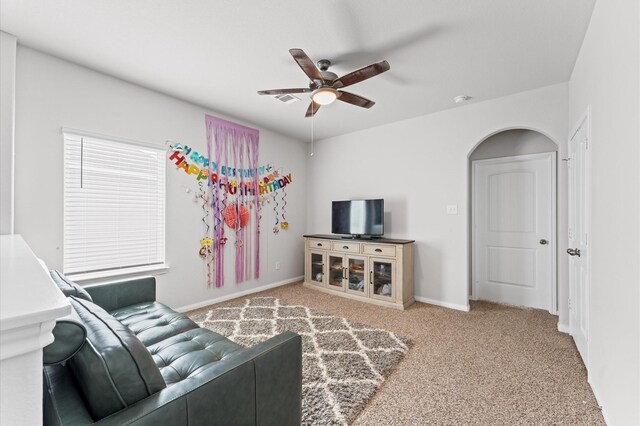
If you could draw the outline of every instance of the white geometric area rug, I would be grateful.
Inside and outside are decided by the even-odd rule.
[[[198,325],[216,332],[243,346],[253,346],[286,330],[302,335],[303,365],[303,380],[302,425],[344,425],[352,423],[385,379],[406,353],[410,344],[409,340],[384,330],[353,322],[345,318],[327,314],[304,306],[288,304],[274,297],[254,297],[232,305],[190,315]]]

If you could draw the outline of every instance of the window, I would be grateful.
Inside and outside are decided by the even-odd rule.
[[[63,269],[66,274],[87,274],[93,276],[105,276],[164,267],[165,255],[165,151],[136,143],[71,133],[64,131],[64,236]]]

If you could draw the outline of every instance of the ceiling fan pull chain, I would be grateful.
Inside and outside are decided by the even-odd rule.
[[[313,103],[312,101],[311,108],[311,113],[312,111],[311,119],[312,117],[311,124],[311,151],[310,156],[313,157],[314,155],[314,116],[313,107]]]

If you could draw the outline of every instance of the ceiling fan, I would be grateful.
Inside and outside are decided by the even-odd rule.
[[[387,61],[378,62],[339,77],[334,73],[327,70],[332,63],[326,59],[318,60],[317,67],[302,49],[290,49],[289,51],[302,70],[310,79],[309,88],[303,88],[278,89],[258,91],[258,95],[274,95],[300,93],[311,93],[311,103],[308,108],[305,117],[312,117],[322,105],[328,105],[337,99],[341,101],[365,108],[371,108],[375,102],[355,94],[340,89],[370,78],[389,70],[390,66]]]

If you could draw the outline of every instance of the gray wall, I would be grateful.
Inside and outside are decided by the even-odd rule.
[[[162,148],[167,139],[187,144],[200,152],[206,152],[205,113],[226,117],[218,113],[123,81],[18,45],[16,83],[15,229],[49,268],[62,268],[63,220],[63,141],[61,128],[66,127],[155,144]],[[292,184],[287,187],[287,217],[290,228],[276,235],[270,231],[275,221],[274,204],[269,204],[262,210],[261,257],[260,279],[235,284],[233,242],[228,241],[225,259],[225,284],[223,288],[207,287],[204,261],[197,255],[203,232],[201,208],[193,200],[197,185],[193,177],[176,171],[175,166],[167,165],[166,222],[166,259],[171,271],[157,276],[158,301],[183,309],[212,303],[223,298],[230,298],[240,293],[298,278],[303,275],[304,257],[303,235],[306,228],[306,144],[265,129],[260,129],[260,164],[269,163],[292,174]],[[281,269],[275,270],[275,262],[281,262]],[[185,188],[193,189],[189,195]]]
[[[0,31],[0,91],[1,95],[0,110],[0,234],[8,234],[13,233],[13,206],[14,202],[13,189],[14,124],[15,82],[16,39],[13,35]]]
[[[591,274],[588,286],[589,295],[588,334],[588,378],[608,425],[640,425],[640,278],[640,166],[640,96],[640,2],[636,1],[596,1],[589,27],[570,79],[569,106],[569,124],[573,130],[589,108],[591,133],[589,145],[591,189],[590,193],[591,217],[589,241],[590,248]]]
[[[468,309],[467,280],[468,215],[470,211],[467,204],[469,154],[478,143],[499,130],[520,127],[538,129],[559,142],[561,151],[566,150],[567,120],[567,87],[565,83],[459,107],[318,141],[314,157],[307,157],[307,195],[308,233],[326,233],[330,226],[330,200],[368,197],[385,198],[385,232],[395,238],[409,238],[416,241],[414,249],[414,295],[416,300],[464,310]],[[447,205],[458,205],[458,215],[447,215]],[[559,174],[560,189],[566,187],[565,175]],[[560,220],[558,232],[566,232],[566,224]]]
[[[475,160],[504,157],[528,154],[547,152],[555,152],[559,149],[555,143],[541,133],[535,131],[522,129],[516,129],[500,132],[488,138],[479,145],[470,155],[470,160]]]

